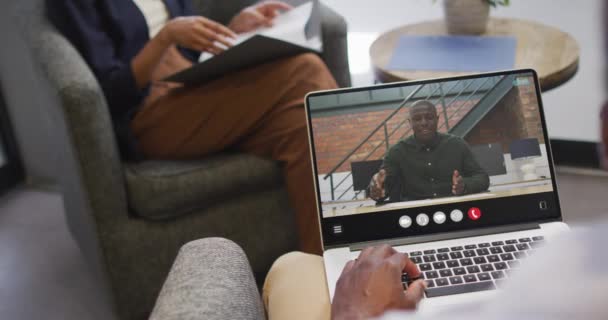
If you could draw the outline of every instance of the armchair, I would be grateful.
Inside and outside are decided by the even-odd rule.
[[[295,249],[296,241],[294,222],[283,185],[280,168],[273,162],[245,154],[223,153],[198,161],[146,161],[139,163],[123,162],[118,153],[106,102],[98,83],[84,61],[70,43],[47,22],[44,13],[44,0],[20,1],[15,17],[41,74],[56,94],[59,105],[53,105],[51,100],[46,106],[54,125],[65,129],[66,137],[60,141],[52,141],[63,160],[57,173],[57,177],[64,200],[66,219],[69,229],[89,263],[93,272],[100,281],[119,319],[144,319],[149,315],[157,295],[181,246],[189,241],[206,237],[226,237],[239,244],[245,252],[258,279],[262,280],[272,262],[282,253]],[[213,1],[218,5],[202,7],[211,10],[211,18],[225,12],[222,6],[240,1]],[[337,72],[348,71],[348,66],[335,64]],[[229,198],[221,197],[222,193],[235,195]],[[340,60],[347,61],[345,54]],[[343,81],[349,79],[345,73]]]

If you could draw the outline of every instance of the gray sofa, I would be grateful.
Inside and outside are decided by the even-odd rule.
[[[181,246],[192,240],[208,237],[222,237],[230,239],[242,247],[258,280],[262,280],[272,262],[282,253],[295,249],[296,241],[294,222],[284,188],[279,167],[276,163],[249,155],[227,153],[192,162],[148,161],[137,163],[124,163],[119,156],[106,103],[98,84],[79,54],[44,18],[43,0],[18,1],[14,18],[29,46],[42,76],[56,94],[57,105],[49,101],[45,108],[61,135],[50,131],[49,138],[60,154],[61,161],[57,165],[57,175],[63,195],[69,229],[90,264],[92,272],[99,280],[118,317],[122,319],[144,319],[148,317],[165,278]],[[324,58],[342,85],[350,84],[346,54],[346,26],[342,18],[325,8],[323,24]],[[208,11],[208,16],[220,20],[241,8],[247,1],[202,1],[195,1],[198,6]],[[156,215],[157,219],[141,218],[147,214]],[[228,198],[220,195],[234,195]]]

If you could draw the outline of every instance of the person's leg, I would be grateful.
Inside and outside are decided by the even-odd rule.
[[[284,255],[275,261],[266,278],[263,289],[263,299],[269,320],[278,319],[299,319],[320,320],[330,319],[331,304],[330,304],[322,256],[293,252]]]
[[[323,88],[335,87],[335,83],[329,74],[329,72],[319,58],[313,55],[303,55],[293,61],[297,71],[298,77],[292,79],[290,94],[285,96],[283,100],[264,117],[258,129],[244,139],[238,146],[244,151],[282,161],[285,165],[283,169],[290,200],[296,211],[296,219],[300,241],[300,250],[310,253],[322,254],[320,234],[319,219],[317,212],[310,152],[309,148],[305,109],[303,107],[303,98],[309,92]]]
[[[306,120],[303,104],[304,94],[315,90],[336,88],[335,81],[323,63],[316,55],[304,54],[236,73],[200,87],[178,89],[147,106],[137,115],[132,124],[133,129],[145,154],[152,157],[170,159],[193,159],[231,147],[261,156],[284,162],[284,171],[290,200],[295,209],[301,251],[320,253],[321,247],[306,126]]]
[[[300,243],[300,250],[309,253],[321,254],[321,243],[314,190],[313,177],[308,142],[307,129],[304,121],[305,117],[304,110],[299,104],[289,106],[282,106],[271,111],[267,116],[264,123],[255,134],[249,136],[238,146],[244,151],[278,160],[284,163],[283,170],[288,192],[289,198],[296,212],[296,224],[298,228]]]

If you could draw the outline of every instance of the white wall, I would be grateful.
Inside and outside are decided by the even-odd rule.
[[[580,48],[580,64],[578,74],[567,83],[543,95],[550,138],[584,141],[599,141],[599,132],[598,115],[600,106],[604,98],[603,79],[604,64],[601,23],[601,0],[586,0],[582,1],[564,0],[513,0],[511,6],[506,8],[502,7],[492,12],[494,16],[511,17],[535,20],[560,29],[571,34],[578,41]],[[369,46],[378,33],[406,24],[414,23],[426,20],[443,18],[441,1],[419,0],[321,0],[345,17],[349,25],[350,34],[349,39],[351,69],[354,73],[353,80],[355,86],[368,85],[374,81],[369,67]]]
[[[599,110],[605,96],[603,83],[604,59],[601,24],[602,1],[596,0],[573,1],[569,0],[539,0],[529,1],[514,0],[512,6],[496,12],[497,16],[510,16],[537,20],[548,25],[556,27],[570,34],[578,41],[580,49],[580,62],[578,74],[567,83],[543,95],[549,132],[552,138],[587,141],[599,141]]]

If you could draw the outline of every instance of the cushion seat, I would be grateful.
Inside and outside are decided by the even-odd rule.
[[[242,193],[250,193],[256,190],[265,190],[282,184],[282,174],[280,168],[275,162],[246,154],[220,154],[195,161],[169,161],[153,160],[125,165],[125,173],[128,196],[128,201],[133,213],[141,217],[158,220],[167,219],[193,212],[227,199],[233,198]]]

